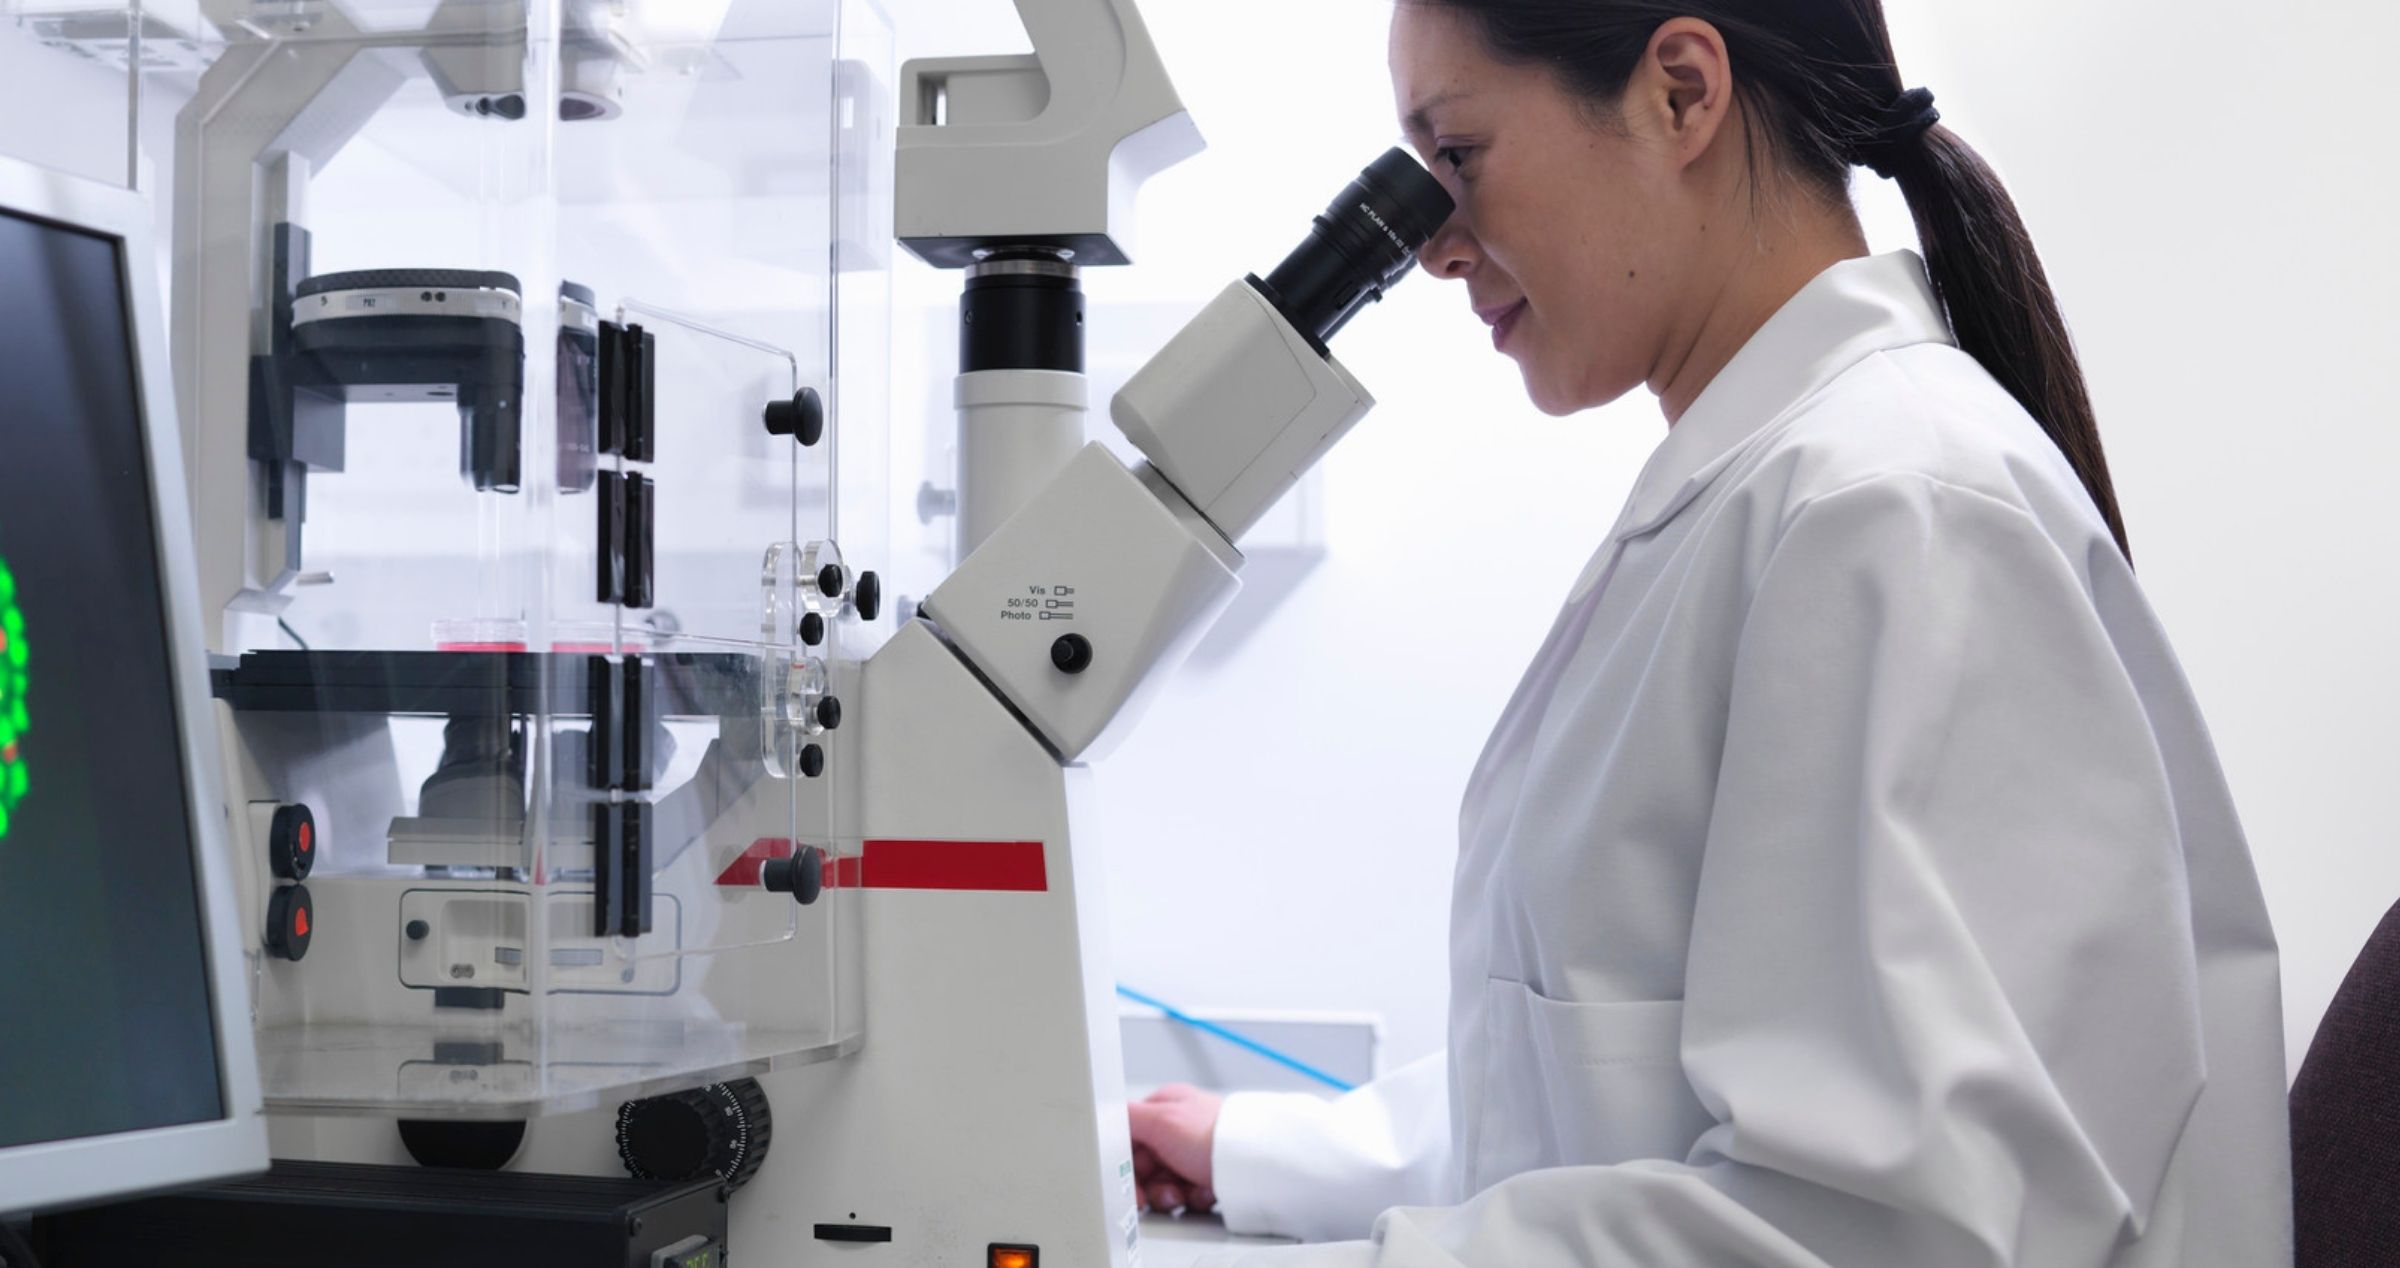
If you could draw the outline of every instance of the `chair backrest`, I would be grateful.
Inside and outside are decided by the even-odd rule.
[[[2297,1268],[2389,1268],[2400,1263],[2400,905],[2388,912],[2353,965],[2313,1039],[2290,1096]]]

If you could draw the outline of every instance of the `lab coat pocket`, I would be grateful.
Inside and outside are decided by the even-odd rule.
[[[1610,1164],[1639,1159],[1683,1160],[1714,1118],[1700,1105],[1684,1075],[1680,1059],[1681,1001],[1579,1003],[1550,999],[1517,982],[1491,978],[1486,987],[1487,1048],[1483,1103],[1478,1117],[1470,1183],[1475,1191],[1519,1172],[1545,1167]]]

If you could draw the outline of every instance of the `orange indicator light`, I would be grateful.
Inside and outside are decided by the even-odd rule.
[[[1037,1268],[1038,1251],[1031,1248],[1015,1247],[993,1247],[990,1251],[990,1268]]]

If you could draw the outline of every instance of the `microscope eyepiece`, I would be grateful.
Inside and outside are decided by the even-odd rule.
[[[1263,281],[1251,280],[1297,329],[1321,347],[1366,305],[1378,300],[1409,271],[1417,254],[1455,210],[1453,201],[1435,178],[1406,151],[1395,147],[1373,162],[1315,220],[1309,238]]]

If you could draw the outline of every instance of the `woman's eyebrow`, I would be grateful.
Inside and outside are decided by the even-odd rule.
[[[1404,132],[1412,138],[1426,137],[1431,134],[1430,114],[1437,108],[1464,98],[1470,94],[1462,90],[1449,90],[1437,94],[1414,107],[1404,121]]]

